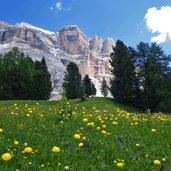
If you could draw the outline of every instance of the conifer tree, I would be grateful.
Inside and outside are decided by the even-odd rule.
[[[41,62],[38,62],[38,61],[34,63],[33,61],[28,55],[26,56],[16,47],[4,55],[0,59],[0,99],[6,100],[23,99],[48,99],[50,94],[51,88],[50,74],[47,69],[46,63],[44,58]]]
[[[104,97],[107,97],[108,93],[108,86],[106,81],[104,77],[103,78],[101,86],[101,92]]]
[[[111,79],[111,85],[110,90],[115,100],[125,103],[133,103],[133,102],[135,98],[135,94],[136,88],[135,83],[136,85],[135,79],[136,75],[135,70],[135,66],[134,59],[130,58],[132,57],[129,52],[132,51],[133,53],[133,50],[128,48],[122,41],[118,40],[116,43],[116,45],[113,49],[113,51],[110,56],[111,58],[110,62],[112,67],[111,71],[113,76],[113,79]]]
[[[160,46],[158,46],[155,42],[150,45],[146,43],[141,42],[137,45],[138,53],[138,63],[140,72],[139,73],[139,80],[141,80],[142,91],[140,107],[144,109],[150,109],[155,110],[161,101],[163,101],[169,92],[170,91],[166,88],[167,80],[165,78],[167,74],[168,67],[168,63],[170,59],[169,56],[165,55]]]
[[[95,86],[93,82],[91,82],[91,86],[92,96],[95,96],[97,91]]]
[[[76,64],[72,62],[70,62],[67,67],[65,74],[64,79],[63,87],[66,92],[66,97],[69,99],[79,98],[80,94],[80,90],[79,90],[81,83],[81,76],[79,72],[79,70]]]
[[[84,80],[83,78],[83,82],[85,89],[85,93],[86,97],[88,97],[92,95],[92,90],[91,85],[92,87],[91,82],[91,80],[88,75],[85,75]]]
[[[79,89],[79,97],[81,100],[82,101],[86,100],[85,99],[85,87],[83,82],[81,80],[81,83]]]
[[[38,100],[39,99],[43,99],[45,100],[49,98],[50,97],[50,93],[52,89],[51,77],[46,64],[46,63],[44,56],[40,62],[39,61],[35,61],[35,67],[34,82],[33,93],[34,91],[33,95],[33,98]]]
[[[42,69],[42,70],[44,74],[45,79],[44,92],[46,93],[45,98],[48,99],[50,95],[50,93],[52,90],[52,85],[50,71],[49,73],[45,58],[43,57],[41,61]]]

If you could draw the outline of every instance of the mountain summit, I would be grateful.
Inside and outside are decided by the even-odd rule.
[[[110,73],[109,69],[110,65],[109,62],[110,54],[112,51],[112,46],[115,46],[115,42],[113,39],[109,38],[105,40],[95,35],[92,39],[85,35],[78,26],[74,25],[68,26],[61,29],[57,32],[53,32],[42,29],[23,22],[12,25],[4,22],[0,22],[0,53],[4,53],[10,50],[16,46],[26,54],[27,54],[34,60],[40,60],[44,56],[47,62],[48,68],[50,72],[53,86],[53,90],[51,94],[51,99],[56,99],[60,98],[62,91],[62,87],[63,79],[67,64],[72,61],[78,65],[80,72],[83,78],[87,73],[94,82],[97,89],[97,95],[100,95],[100,88],[101,82],[104,77],[109,80],[110,78]]]

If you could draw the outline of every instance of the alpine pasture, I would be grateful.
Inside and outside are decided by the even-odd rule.
[[[124,106],[113,102],[110,98],[90,98],[82,103],[80,100],[46,101],[1,101],[0,104],[0,170],[3,171],[61,171],[65,170],[76,171],[162,171],[171,171],[171,116],[160,113],[138,113],[136,109],[128,106]]]

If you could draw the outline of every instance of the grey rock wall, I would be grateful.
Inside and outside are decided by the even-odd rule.
[[[51,99],[57,99],[61,97],[63,79],[67,64],[72,61],[77,64],[81,73],[83,78],[87,73],[94,83],[97,89],[97,95],[100,96],[100,87],[103,76],[109,81],[111,76],[109,70],[110,66],[109,62],[110,54],[112,51],[112,46],[115,46],[115,42],[113,39],[109,38],[105,40],[97,36],[96,36],[91,39],[84,34],[79,27],[74,25],[63,28],[58,32],[51,32],[31,25],[26,23],[19,23],[15,25],[11,25],[4,22],[0,22],[0,53],[3,53],[7,52],[16,46],[26,54],[27,54],[34,60],[40,60],[44,56],[47,62],[48,68],[51,73],[51,77],[53,85],[53,90],[51,93]]]

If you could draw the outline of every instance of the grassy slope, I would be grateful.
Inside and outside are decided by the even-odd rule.
[[[96,97],[92,97],[94,98],[89,98],[82,102],[80,99],[69,100],[69,101],[72,106],[79,105],[81,109],[81,107],[86,107],[86,108],[91,110],[93,106],[97,106],[99,110],[100,109],[104,109],[108,104],[109,108],[119,108],[125,110],[129,112],[137,112],[137,109],[133,107],[124,105],[121,104],[113,101],[114,100],[110,98]],[[38,102],[42,105],[49,106],[53,106],[55,105],[60,106],[59,101],[47,101],[41,100],[41,101],[23,100],[14,101],[16,100],[11,100],[9,101],[0,101],[0,106],[7,106],[15,103],[24,104],[29,104],[36,105],[34,104]]]
[[[82,102],[78,100],[71,100],[66,104],[54,101],[0,101],[0,127],[3,131],[0,135],[0,155],[6,152],[9,152],[15,154],[10,161],[6,162],[0,159],[0,170],[5,171],[12,171],[16,169],[24,171],[36,171],[40,170],[47,171],[56,171],[64,170],[64,166],[68,165],[71,171],[107,171],[111,170],[140,171],[155,171],[159,170],[170,171],[171,167],[170,158],[171,160],[171,131],[171,117],[169,116],[158,114],[154,115],[134,114],[129,112],[136,112],[136,109],[128,106],[124,106],[113,102],[112,99],[96,98],[90,98],[86,101]],[[29,154],[23,154],[22,152],[25,147],[24,143],[33,148],[33,153]],[[61,152],[55,155],[51,150],[53,146],[58,146],[61,148]],[[119,162],[125,162],[123,168],[119,169],[114,161]],[[161,161],[161,165],[154,165],[153,162],[156,158]],[[77,133],[81,135],[81,139],[76,140],[73,136]],[[85,145],[81,148],[77,147],[81,141]],[[84,117],[88,119],[88,122],[83,122]],[[15,140],[19,141],[19,145],[14,144]],[[152,128],[156,129],[156,132],[151,132]],[[140,147],[136,147],[135,144],[140,144]],[[69,115],[71,110],[74,115]],[[125,109],[126,111],[121,110],[117,108]],[[163,157],[167,161],[162,161]],[[17,106],[13,104],[17,102]]]

